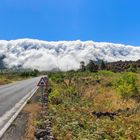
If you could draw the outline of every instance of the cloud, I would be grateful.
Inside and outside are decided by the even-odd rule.
[[[87,41],[83,42],[78,40],[79,41],[66,41],[50,42],[38,40],[28,39],[21,39],[17,40],[13,40],[9,41],[1,40],[0,43],[0,56],[6,56],[4,59],[5,64],[7,64],[9,68],[10,67],[22,65],[25,68],[35,68],[41,70],[51,70],[57,68],[63,70],[78,69],[79,67],[79,62],[81,61],[85,61],[86,63],[91,59],[93,60],[102,59],[109,62],[121,60],[136,60],[140,59],[140,47],[136,47],[127,45],[120,44],[106,43],[102,42],[100,43],[91,41]]]

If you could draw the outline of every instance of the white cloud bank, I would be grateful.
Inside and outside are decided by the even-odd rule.
[[[9,41],[1,40],[0,43],[0,56],[5,54],[6,58],[5,57],[4,61],[9,67],[21,65],[25,68],[35,68],[41,70],[51,70],[58,67],[62,70],[73,69],[78,69],[79,67],[79,63],[80,61],[84,61],[87,63],[90,59],[94,60],[98,59],[102,59],[106,61],[130,60],[136,60],[140,59],[140,47],[129,46],[121,45],[123,44],[103,43],[104,42],[99,43],[91,41],[84,41],[86,42],[78,41],[66,41],[50,42],[37,40],[29,39],[20,39],[18,40],[13,40]]]

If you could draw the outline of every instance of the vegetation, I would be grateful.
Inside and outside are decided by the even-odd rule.
[[[140,60],[136,60],[138,61],[120,61],[108,63],[106,65],[106,70],[110,70],[114,72],[122,72],[126,71],[137,72],[137,69],[139,72],[140,68]]]
[[[36,69],[34,69],[34,70],[22,72],[21,71],[20,76],[25,77],[36,77],[39,73],[40,72]]]
[[[101,59],[100,70],[102,70],[106,69],[106,65],[104,61],[102,60]]]
[[[36,70],[32,70],[23,72],[0,72],[0,85],[7,84],[15,81],[19,81],[25,79],[33,77],[35,77],[41,74],[39,71],[35,69]]]
[[[128,71],[132,72],[136,72],[137,70],[137,68],[135,64],[131,64],[129,67]]]
[[[127,99],[127,100],[134,96],[135,95],[139,94],[138,87],[136,83],[136,75],[132,73],[123,73],[125,74],[121,74],[123,75],[117,80],[115,84],[116,88],[120,94],[123,99]]]
[[[59,72],[52,73],[48,73],[50,87],[51,91],[49,94],[49,108],[48,110],[49,114],[49,118],[52,122],[52,130],[56,140],[118,140],[135,140],[140,139],[140,131],[139,127],[140,119],[140,115],[139,102],[132,97],[135,95],[139,96],[140,74],[136,73],[129,72],[119,73],[115,73],[108,71],[104,70],[97,71],[99,72],[85,70],[83,66],[81,71]],[[92,114],[93,111],[100,112],[114,112],[118,110],[129,110],[124,112],[117,115],[112,121],[109,117],[104,117],[98,118]],[[138,111],[131,111],[136,110]]]
[[[140,100],[140,61],[134,62],[122,62],[122,61],[110,63],[105,63],[103,60],[98,63],[91,60],[86,66],[85,62],[80,62],[80,70],[75,71],[73,70],[66,72],[46,72],[49,78],[49,82],[48,95],[49,101],[47,110],[47,114],[44,114],[43,118],[41,118],[36,121],[36,125],[40,128],[44,127],[43,122],[47,119],[51,120],[52,124],[52,130],[56,140],[139,140],[140,138]],[[8,73],[4,75],[0,73],[0,84],[10,83],[11,82],[39,75],[40,74],[46,74],[45,72],[41,73],[37,70],[28,71],[17,73]],[[105,114],[114,114],[114,116],[109,117]],[[102,113],[101,117],[97,117],[101,115]]]
[[[86,69],[85,62],[83,61],[80,62],[80,67],[81,71],[85,71]]]
[[[88,71],[93,72],[97,72],[98,68],[98,67],[93,60],[90,60],[86,67]]]
[[[140,71],[140,60],[136,61],[122,61],[112,62],[108,63],[103,61],[104,60],[100,60],[96,61],[90,60],[88,64],[86,66],[84,61],[81,61],[80,65],[80,69],[81,71],[85,71],[87,70],[91,72],[97,72],[99,70],[106,70],[114,72],[133,72],[135,73]]]

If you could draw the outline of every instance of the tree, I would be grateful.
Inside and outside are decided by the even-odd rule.
[[[37,69],[36,69],[29,71],[25,71],[21,73],[21,76],[24,77],[28,77],[33,76],[34,77],[38,76],[39,72]]]
[[[82,61],[80,63],[80,69],[81,71],[85,71],[86,70],[85,63],[86,62]]]
[[[100,67],[101,70],[103,70],[107,67],[106,66],[103,60],[101,60]]]
[[[34,76],[37,76],[39,74],[39,70],[37,69],[35,69],[33,70]]]
[[[91,59],[87,65],[87,70],[91,72],[97,72],[98,68],[98,66],[94,63],[93,59],[92,61]]]
[[[6,65],[3,60],[7,57],[5,55],[1,55],[3,56],[0,56],[0,69],[5,69],[6,67]]]

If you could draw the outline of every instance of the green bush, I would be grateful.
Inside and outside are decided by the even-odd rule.
[[[129,66],[129,67],[128,71],[131,72],[137,72],[137,68],[136,65],[132,64]]]
[[[48,74],[48,77],[53,81],[57,83],[57,84],[63,82],[64,81],[64,77],[65,77],[63,73],[62,72],[58,72],[58,73],[55,72],[53,73]]]
[[[49,100],[52,104],[56,104],[57,105],[62,103],[62,96],[61,96],[59,91],[56,89],[54,91],[53,90],[51,94],[49,94]]]
[[[113,76],[115,74],[113,72],[105,70],[102,70],[98,71],[98,74],[102,76]]]
[[[135,74],[131,73],[124,73],[115,83],[115,87],[119,94],[121,95],[122,99],[126,99],[127,100],[133,96],[137,95],[138,93],[138,88],[136,82],[137,79],[136,78]]]

